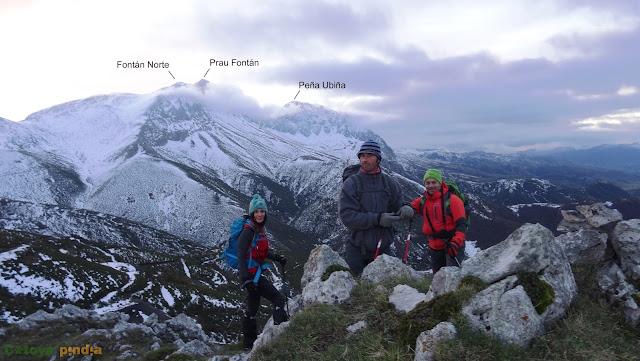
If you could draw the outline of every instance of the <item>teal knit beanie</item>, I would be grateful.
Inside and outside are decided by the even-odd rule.
[[[268,212],[266,203],[264,199],[258,194],[255,194],[250,202],[249,209],[249,214],[253,214],[255,210],[260,209],[262,209],[266,212]]]
[[[440,183],[442,183],[442,177],[440,171],[439,171],[435,169],[428,169],[424,175],[423,180],[423,185],[428,178],[432,178],[437,180]]]

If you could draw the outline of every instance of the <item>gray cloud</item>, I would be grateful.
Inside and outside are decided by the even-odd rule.
[[[372,112],[381,114],[377,123],[374,115],[369,120],[369,126],[385,135],[390,144],[397,145],[408,139],[410,144],[429,146],[481,147],[485,144],[503,143],[512,147],[558,142],[569,142],[574,145],[594,145],[619,138],[619,132],[579,132],[573,122],[580,119],[599,116],[627,108],[637,108],[640,104],[640,93],[623,96],[616,94],[621,86],[634,86],[640,91],[640,51],[636,43],[640,36],[640,28],[631,33],[594,36],[579,36],[550,39],[551,45],[569,50],[576,50],[590,55],[554,63],[543,59],[524,60],[502,64],[487,54],[477,54],[468,56],[435,60],[416,50],[387,49],[387,56],[396,60],[389,63],[371,59],[348,63],[324,62],[283,67],[264,75],[264,81],[287,85],[301,81],[340,81],[347,84],[347,89],[334,90],[336,95],[370,95],[382,98],[351,103],[356,112]],[[627,130],[639,136],[637,127],[630,126]],[[465,144],[458,144],[462,134]],[[423,128],[425,135],[418,134]]]
[[[322,52],[327,50],[317,45],[316,41],[335,47],[355,44],[385,32],[390,26],[389,20],[381,9],[369,8],[361,13],[342,3],[306,2],[292,2],[280,7],[272,7],[257,16],[242,12],[229,16],[221,17],[213,11],[209,1],[199,3],[201,9],[198,21],[203,39],[209,43],[233,47],[242,52],[252,52],[257,53],[275,51],[284,54],[288,54],[293,58],[304,55],[311,58],[315,56],[324,57],[332,55]]]

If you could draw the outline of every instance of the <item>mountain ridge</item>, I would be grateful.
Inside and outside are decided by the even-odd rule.
[[[586,185],[605,180],[589,168],[566,167],[565,163],[516,155],[500,155],[482,152],[454,153],[445,151],[392,149],[381,136],[356,126],[344,115],[324,107],[295,101],[287,103],[282,114],[268,118],[225,112],[217,106],[220,94],[241,100],[244,95],[200,81],[194,85],[180,83],[149,94],[137,95],[122,93],[92,97],[55,106],[36,113],[27,121],[10,125],[17,130],[0,135],[0,178],[4,183],[0,197],[86,209],[122,217],[203,245],[218,245],[224,242],[229,223],[244,212],[252,194],[261,193],[270,205],[273,236],[285,248],[306,251],[323,242],[339,250],[347,233],[336,212],[342,168],[357,163],[356,153],[364,140],[373,139],[381,143],[384,168],[400,181],[408,201],[424,192],[420,180],[426,168],[439,168],[447,178],[462,184],[472,200],[477,214],[490,228],[492,214],[509,214],[509,207],[520,204],[587,201],[591,197],[578,189]],[[613,187],[604,187],[594,200],[629,196]],[[488,232],[473,226],[470,235],[484,245],[491,243]],[[612,171],[613,181],[632,183],[636,177],[620,171]],[[416,242],[416,255],[426,250],[424,239]],[[529,220],[515,217],[508,228]],[[398,224],[398,233],[405,233],[408,225]],[[509,190],[517,182],[517,189]]]

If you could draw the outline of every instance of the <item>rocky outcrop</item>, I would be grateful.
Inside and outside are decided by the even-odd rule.
[[[337,304],[341,303],[349,298],[353,289],[357,284],[350,272],[341,270],[331,273],[326,280],[322,280],[322,277],[329,267],[336,265],[349,269],[347,263],[334,251],[328,245],[322,245],[311,251],[309,258],[304,267],[304,272],[302,277],[303,283],[302,293],[290,302],[290,309],[293,314],[306,307],[314,303]]]
[[[341,258],[339,254],[326,245],[321,245],[310,252],[308,260],[304,266],[304,272],[301,281],[301,286],[304,290],[308,283],[320,278],[327,269],[328,268],[333,265],[339,265],[348,268],[348,265],[345,260]]]
[[[631,324],[636,325],[640,324],[640,293],[633,284],[640,280],[640,220],[636,219],[625,221],[617,210],[607,208],[603,202],[597,204],[577,206],[576,210],[562,211],[563,219],[558,227],[558,231],[566,232],[557,238],[565,251],[571,264],[603,264],[597,274],[599,287],[603,294],[603,300],[611,305],[618,306],[626,318]]]
[[[599,228],[609,224],[621,221],[623,219],[622,215],[618,210],[614,209],[607,208],[604,203],[596,203],[591,205],[581,205],[576,207],[576,209],[586,220],[592,227]]]
[[[619,222],[615,227],[612,234],[612,245],[620,262],[620,267],[627,277],[629,277],[633,280],[640,280],[640,219],[634,219],[636,220],[624,221]]]
[[[474,257],[464,262],[461,268],[452,268],[445,273],[438,272],[434,277],[430,292],[436,295],[444,292],[436,288],[454,289],[462,278],[469,275],[479,277],[490,286],[474,296],[462,310],[471,324],[476,330],[490,334],[506,343],[526,345],[532,338],[548,330],[561,318],[566,314],[567,310],[577,295],[577,287],[567,258],[551,231],[538,224],[526,224],[514,232],[504,241],[479,253]],[[520,284],[520,275],[527,273],[533,274],[535,278],[533,282],[549,286],[553,295],[550,304],[539,313],[534,306],[538,301],[532,300]]]
[[[148,352],[155,350],[164,345],[174,345],[177,349],[174,354],[184,354],[196,357],[204,357],[211,356],[220,346],[203,331],[201,325],[186,315],[182,314],[159,323],[157,315],[147,318],[143,324],[129,322],[129,316],[119,312],[110,312],[99,314],[91,310],[82,309],[76,306],[67,304],[51,313],[40,310],[24,318],[15,325],[16,329],[20,331],[37,333],[60,324],[79,324],[89,328],[75,338],[76,342],[81,343],[85,340],[91,340],[92,346],[99,347],[104,344],[113,349],[100,351],[103,352],[122,352],[116,359],[142,359],[146,354],[138,354],[130,349],[132,335],[138,334],[143,337],[134,337],[138,342],[146,340],[148,345],[138,345],[137,350],[144,349]]]
[[[527,345],[535,337],[549,331],[564,316],[577,295],[577,288],[570,265],[591,264],[603,264],[598,273],[598,286],[606,296],[606,301],[621,309],[626,318],[634,325],[640,324],[640,294],[635,286],[640,278],[640,220],[621,221],[618,212],[601,205],[580,206],[576,211],[563,211],[563,221],[557,228],[565,233],[555,238],[550,230],[538,224],[527,224],[519,228],[501,243],[480,252],[463,262],[461,267],[444,267],[434,275],[429,291],[425,294],[407,285],[397,285],[391,292],[379,284],[391,279],[407,278],[420,279],[427,275],[404,264],[397,258],[383,255],[366,267],[360,279],[354,279],[343,259],[327,245],[320,246],[312,251],[304,267],[301,293],[288,301],[288,309],[291,316],[316,303],[336,305],[348,302],[359,281],[377,284],[376,291],[384,295],[400,314],[407,314],[424,303],[457,290],[462,281],[472,276],[485,282],[487,287],[470,296],[460,309],[473,329],[490,335],[507,344]],[[40,311],[26,317],[16,325],[16,329],[26,331],[57,323],[98,323],[109,327],[90,328],[83,333],[82,337],[114,339],[122,358],[138,359],[144,357],[126,344],[131,334],[141,334],[149,341],[148,350],[156,350],[167,344],[175,345],[176,352],[202,358],[212,355],[218,347],[215,341],[205,333],[196,321],[184,315],[179,315],[161,322],[159,314],[152,312],[140,322],[134,324],[126,313],[110,312],[100,315],[95,312],[67,305],[51,313]],[[451,323],[443,322],[431,330],[424,329],[416,341],[415,360],[432,360],[437,342],[456,337],[455,327]],[[270,343],[290,326],[288,321],[276,326],[270,319],[254,344],[254,350]],[[231,356],[213,356],[210,360],[250,360],[252,352]],[[363,320],[350,325],[345,331],[351,334],[359,332],[369,326]],[[7,331],[0,329],[0,339],[7,338]],[[530,293],[531,287],[538,287],[536,292]]]
[[[607,233],[598,232],[594,229],[578,229],[578,230],[566,233],[558,236],[558,240],[566,255],[571,264],[596,264],[602,262],[605,255],[607,244]]]
[[[627,278],[621,268],[614,261],[610,261],[601,268],[598,273],[598,285],[601,291],[606,295],[605,300],[610,305],[615,305],[619,307],[627,320],[633,325],[636,326],[640,324],[640,309],[639,305],[640,297],[640,290],[638,290],[631,284],[627,282]]]

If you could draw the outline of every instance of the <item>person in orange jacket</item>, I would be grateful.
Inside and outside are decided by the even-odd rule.
[[[429,253],[431,257],[432,269],[434,274],[444,266],[459,266],[462,258],[464,248],[465,234],[467,227],[463,201],[457,196],[449,191],[447,184],[443,182],[440,171],[433,169],[428,169],[422,179],[426,188],[424,197],[420,197],[412,201],[411,205],[415,212],[422,215],[424,219],[422,231],[429,239]]]

